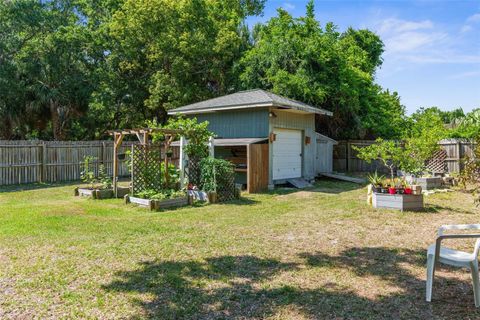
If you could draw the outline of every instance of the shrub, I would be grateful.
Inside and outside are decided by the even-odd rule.
[[[459,177],[460,184],[461,184],[465,190],[469,187],[472,187],[471,192],[473,193],[477,206],[480,205],[480,136],[476,140],[476,146],[472,157],[466,157],[464,160],[464,167]]]
[[[185,192],[180,190],[169,189],[163,190],[160,192],[155,191],[157,190],[152,189],[149,189],[139,192],[134,196],[136,196],[140,198],[154,200],[158,200],[171,199],[183,197],[185,196]]]
[[[375,160],[380,160],[385,167],[389,169],[392,181],[394,177],[394,169],[399,167],[404,159],[405,155],[404,150],[397,142],[385,140],[378,138],[375,143],[369,146],[365,147],[357,147],[353,146],[353,149],[358,152],[357,156],[361,159],[366,161],[370,163]]]
[[[203,159],[200,163],[201,171],[201,182],[203,190],[207,192],[217,192],[219,189],[228,188],[231,183],[230,179],[234,174],[234,167],[232,163],[225,160],[208,157]]]
[[[94,166],[94,162],[98,159],[92,156],[85,156],[82,165],[83,169],[81,172],[81,179],[83,182],[89,184],[90,189],[99,188],[95,185],[98,183],[100,184],[100,188],[107,189],[112,187],[112,179],[107,175],[104,164],[99,164],[98,174],[95,173]]]
[[[187,156],[198,159],[203,158],[208,156],[208,142],[210,137],[214,136],[213,133],[208,130],[208,123],[207,121],[199,123],[196,118],[189,118],[177,117],[175,118],[170,118],[166,125],[162,126],[155,121],[150,121],[146,124],[151,128],[162,128],[166,129],[179,130],[188,142],[184,150]],[[163,134],[159,133],[153,133],[153,142],[163,140]]]

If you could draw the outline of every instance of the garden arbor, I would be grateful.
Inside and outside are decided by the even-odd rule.
[[[145,150],[151,145],[150,138],[152,134],[159,134],[164,136],[163,150],[164,158],[162,159],[164,162],[165,168],[168,168],[169,158],[167,155],[173,141],[178,136],[182,136],[182,131],[173,129],[151,128],[144,128],[142,129],[129,129],[109,131],[109,134],[113,136],[114,140],[113,159],[113,187],[115,195],[117,197],[118,183],[118,151],[123,141],[125,135],[134,135],[138,138],[141,147]],[[180,147],[180,167],[181,181],[183,181],[183,161],[184,157],[183,152],[183,146]],[[168,170],[164,170],[165,179],[168,183],[169,178],[168,174]],[[180,138],[181,142],[184,141],[183,137]],[[160,158],[162,153],[160,149]]]

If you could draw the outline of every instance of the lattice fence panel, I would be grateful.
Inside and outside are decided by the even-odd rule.
[[[235,181],[235,172],[232,170],[227,172],[222,169],[220,173],[219,171],[215,176],[216,183],[217,187],[216,194],[217,192],[217,201],[220,202],[228,201],[239,198],[239,192],[236,188]],[[202,176],[201,169],[201,159],[189,159],[186,172],[185,172],[188,182],[196,186],[201,190],[203,190]]]
[[[232,170],[232,172],[225,173],[216,176],[217,186],[218,186],[217,193],[218,201],[221,202],[233,200],[239,197],[235,185],[235,174]]]
[[[444,150],[438,150],[438,151],[434,153],[434,154],[426,163],[426,167],[430,172],[435,173],[443,173],[447,172],[447,165],[446,161],[447,157],[447,152]]]
[[[132,149],[132,190],[134,194],[147,190],[154,190],[161,193],[162,187],[162,175],[161,164],[163,159],[162,154],[162,145],[134,145]]]
[[[201,189],[203,187],[201,183],[201,168],[200,163],[201,159],[193,158],[192,158],[188,160],[188,162],[187,169],[185,173],[187,178],[188,178],[188,182],[196,186]]]

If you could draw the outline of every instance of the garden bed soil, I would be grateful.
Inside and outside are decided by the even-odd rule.
[[[187,206],[190,202],[188,196],[178,198],[170,199],[156,200],[146,199],[135,197],[129,196],[125,196],[125,203],[132,203],[137,205],[141,207],[149,208],[151,210],[159,210],[174,207]]]
[[[424,200],[422,194],[418,195],[408,194],[388,194],[374,193],[373,196],[372,203],[374,208],[383,208],[394,209],[404,211],[404,210],[411,211],[419,211],[424,209]]]

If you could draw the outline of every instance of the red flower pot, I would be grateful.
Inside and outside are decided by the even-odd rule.
[[[410,188],[405,188],[404,193],[407,194],[412,194],[412,189]]]
[[[392,187],[390,187],[388,188],[389,194],[396,194],[396,189]]]

